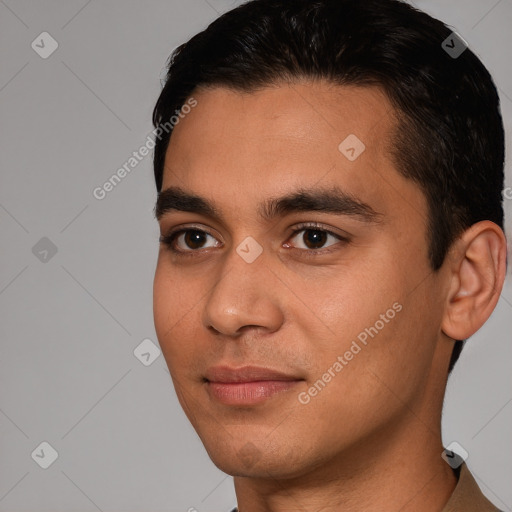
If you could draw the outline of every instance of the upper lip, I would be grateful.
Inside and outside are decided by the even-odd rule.
[[[275,370],[263,367],[253,366],[246,366],[237,368],[233,368],[228,366],[216,366],[208,369],[205,374],[205,378],[210,382],[233,383],[263,381],[285,381],[302,380],[297,377]]]

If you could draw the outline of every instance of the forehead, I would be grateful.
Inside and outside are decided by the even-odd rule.
[[[392,137],[396,124],[395,112],[383,91],[376,87],[341,86],[322,81],[306,81],[297,83],[286,83],[250,92],[242,92],[222,87],[196,89],[192,95],[198,104],[175,126],[166,155],[163,184],[163,189],[175,185],[193,191],[199,195],[237,204],[235,194],[244,193],[249,201],[257,196],[289,192],[291,186],[307,187],[336,185],[372,204],[377,210],[386,211],[385,203],[415,192],[416,186],[399,175],[390,156]]]
[[[395,123],[392,108],[386,95],[379,87],[341,86],[323,81],[304,81],[296,83],[285,83],[249,92],[233,90],[221,86],[195,89],[193,96],[199,103],[187,117],[187,122],[182,121],[175,127],[170,143],[189,144],[199,149],[201,140],[191,140],[186,133],[193,129],[195,136],[207,136],[209,141],[225,142],[228,136],[242,144],[246,140],[253,148],[261,141],[260,147],[264,146],[271,150],[288,142],[304,140],[310,142],[318,141],[337,149],[343,135],[356,134],[372,148],[388,137]],[[208,148],[210,154],[216,148]]]

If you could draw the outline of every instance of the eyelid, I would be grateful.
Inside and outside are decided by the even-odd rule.
[[[318,222],[312,221],[314,222],[306,222],[300,223],[293,228],[294,230],[290,236],[292,236],[301,231],[306,229],[317,230],[330,234],[343,240],[350,240],[352,236],[347,232]]]
[[[205,234],[214,238],[218,238],[208,231],[204,229],[204,226],[196,224],[190,224],[188,225],[183,225],[169,231],[169,233],[160,235],[159,240],[161,243],[165,243],[171,251],[177,254],[182,255],[189,255],[197,253],[201,250],[188,250],[176,249],[172,247],[175,242],[176,238],[182,234],[188,231],[197,231]]]
[[[288,238],[289,239],[293,238],[302,231],[310,230],[314,231],[316,230],[332,236],[338,239],[338,242],[332,244],[326,247],[315,249],[308,249],[298,248],[286,243],[285,247],[296,253],[299,252],[302,258],[308,258],[312,259],[331,254],[340,250],[340,245],[344,246],[351,242],[351,237],[348,233],[342,234],[338,233],[329,227],[316,222],[308,222],[297,225],[292,233]]]
[[[161,238],[168,238],[172,236],[181,232],[192,231],[199,231],[217,237],[217,235],[214,235],[210,232],[212,231],[216,232],[217,231],[209,227],[206,230],[204,225],[200,224],[184,224],[186,225],[181,225],[175,228],[170,229],[167,234],[161,234]]]
[[[325,248],[315,249],[304,249],[293,247],[289,248],[298,251],[309,256],[325,254],[332,251],[331,247],[336,246],[340,243],[348,243],[351,239],[351,235],[343,231],[339,232],[334,231],[331,227],[322,224],[318,222],[303,222],[292,227],[292,233],[288,235],[287,240],[294,237],[296,234],[306,230],[318,230],[338,238],[339,242]],[[195,224],[186,225],[180,226],[172,230],[168,234],[159,236],[159,241],[166,244],[172,252],[179,255],[192,256],[198,254],[204,253],[204,249],[188,249],[190,250],[175,249],[173,246],[177,237],[188,231],[198,231],[214,238],[217,238],[201,225]],[[211,246],[205,249],[211,249]]]

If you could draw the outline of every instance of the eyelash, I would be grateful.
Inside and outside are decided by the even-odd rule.
[[[177,237],[182,234],[193,231],[212,236],[211,234],[201,229],[191,226],[184,229],[179,229],[168,234],[160,236],[159,241],[168,247],[166,248],[179,257],[195,257],[200,256],[200,249],[194,249],[185,251],[174,248],[174,244]],[[293,238],[302,231],[316,231],[334,236],[336,238],[344,245],[350,242],[349,238],[343,236],[321,227],[318,223],[304,223],[297,226],[290,236],[289,238]],[[303,253],[303,256],[310,257],[314,257],[335,251],[337,249],[330,249],[330,245],[326,250],[318,249],[295,249]],[[332,244],[335,246],[339,244]]]

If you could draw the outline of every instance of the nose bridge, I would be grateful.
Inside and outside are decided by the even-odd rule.
[[[207,297],[203,313],[203,322],[206,327],[212,327],[219,332],[229,335],[234,335],[244,326],[258,326],[273,330],[277,329],[282,318],[278,305],[273,298],[268,286],[269,271],[263,263],[264,251],[262,246],[253,238],[249,236],[242,240],[239,244],[232,247],[224,262],[221,274]]]

